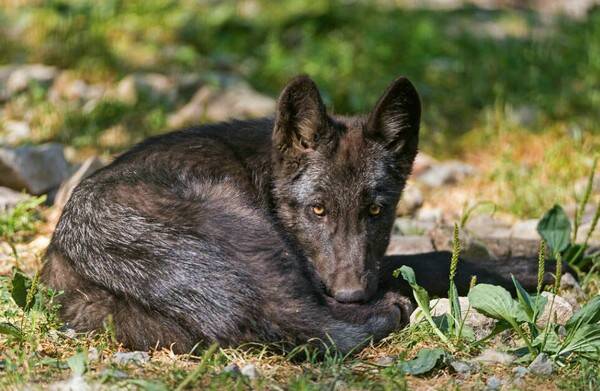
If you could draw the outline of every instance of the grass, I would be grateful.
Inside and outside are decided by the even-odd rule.
[[[114,88],[119,80],[134,72],[156,72],[176,77],[192,72],[211,84],[222,74],[242,77],[261,92],[275,97],[287,80],[298,73],[308,73],[319,83],[327,104],[340,114],[368,111],[390,80],[401,74],[408,76],[419,89],[424,104],[422,150],[440,158],[458,157],[476,166],[480,174],[451,189],[432,190],[426,196],[429,204],[458,212],[477,200],[491,200],[498,211],[524,218],[538,218],[555,203],[572,204],[575,181],[586,178],[599,151],[600,8],[580,20],[542,18],[536,11],[479,9],[471,6],[449,11],[405,9],[390,2],[329,0],[245,1],[200,2],[188,0],[107,1],[77,0],[0,0],[0,64],[37,62],[55,66],[89,83]],[[0,320],[20,327],[20,337],[0,335],[0,389],[40,388],[81,375],[88,383],[114,389],[283,389],[290,390],[355,389],[483,389],[490,376],[512,379],[512,366],[486,366],[467,379],[442,366],[423,376],[404,375],[399,363],[412,358],[422,349],[441,347],[434,329],[426,324],[409,327],[349,358],[330,353],[320,359],[282,354],[272,347],[260,345],[200,351],[198,355],[175,356],[167,350],[151,352],[151,361],[143,366],[115,364],[110,358],[122,348],[114,341],[110,328],[95,335],[71,335],[57,319],[53,292],[40,290],[31,309],[24,313],[11,294],[11,277],[0,275]],[[181,92],[174,102],[142,95],[134,102],[118,101],[106,96],[93,106],[66,100],[50,100],[47,86],[34,85],[1,104],[0,135],[5,120],[27,121],[33,133],[24,143],[57,141],[75,148],[76,155],[115,154],[146,137],[166,131],[167,116],[187,102],[193,92]],[[27,248],[39,238],[47,239],[51,230],[43,219],[48,210],[35,199],[0,217],[0,252],[3,274],[17,266],[33,278],[41,265],[40,254]],[[507,388],[596,390],[600,385],[597,363],[580,359],[558,369],[550,378],[529,377]],[[229,363],[255,364],[262,375],[254,380],[222,372]],[[588,297],[600,292],[598,269],[584,277],[582,285]],[[453,338],[455,359],[472,359],[481,349],[467,346]],[[391,367],[376,365],[382,356],[396,357]],[[492,348],[505,349],[512,339],[492,343]],[[589,204],[598,205],[600,194],[590,193]],[[87,358],[96,349],[98,359]]]

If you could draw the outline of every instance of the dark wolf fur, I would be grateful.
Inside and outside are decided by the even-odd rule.
[[[74,191],[61,216],[49,248],[42,278],[48,286],[63,291],[61,317],[78,331],[100,330],[109,316],[114,323],[118,339],[130,348],[145,350],[157,346],[171,346],[177,352],[189,351],[197,342],[216,342],[228,346],[250,341],[302,343],[314,338],[332,342],[342,351],[348,351],[370,338],[381,339],[405,321],[411,304],[397,293],[407,289],[389,277],[392,269],[415,258],[419,267],[447,262],[447,254],[434,254],[423,258],[383,257],[389,239],[395,208],[417,152],[420,104],[416,90],[406,78],[396,79],[367,116],[345,117],[328,115],[314,83],[307,76],[293,79],[279,97],[275,119],[235,122],[188,129],[147,140],[81,183]],[[446,279],[436,284],[444,288]]]

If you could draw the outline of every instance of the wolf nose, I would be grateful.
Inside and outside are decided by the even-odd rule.
[[[364,301],[366,298],[366,291],[363,289],[342,289],[334,293],[334,297],[338,302],[347,303]]]

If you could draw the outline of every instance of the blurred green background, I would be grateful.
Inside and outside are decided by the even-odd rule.
[[[337,113],[358,113],[368,110],[389,82],[399,75],[407,75],[419,89],[424,105],[422,149],[438,158],[461,157],[481,166],[487,180],[498,185],[489,194],[506,191],[502,196],[507,208],[516,214],[533,215],[547,207],[545,197],[559,199],[571,196],[570,183],[586,174],[593,155],[600,145],[600,9],[596,7],[577,17],[547,12],[542,2],[485,1],[485,8],[475,3],[456,1],[453,7],[418,7],[417,2],[328,0],[246,1],[88,0],[0,1],[0,64],[40,63],[55,66],[90,85],[114,85],[131,73],[155,72],[167,75],[194,75],[205,83],[219,83],[230,76],[245,80],[258,92],[274,98],[288,79],[301,72],[311,75],[320,86],[327,104]],[[16,96],[4,97],[2,120],[26,120],[33,130],[26,142],[57,141],[100,153],[116,153],[144,137],[167,130],[169,115],[190,100],[194,92],[181,91],[174,99],[153,99],[147,96],[131,101],[117,100],[106,94],[91,106],[66,100],[49,100],[45,86],[34,86]],[[522,5],[518,7],[505,7],[508,2]],[[524,184],[535,175],[535,183]]]

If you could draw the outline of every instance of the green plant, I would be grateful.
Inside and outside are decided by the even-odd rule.
[[[35,223],[38,219],[37,208],[46,200],[46,196],[31,197],[16,204],[14,208],[8,210],[0,213],[0,240],[5,241],[10,247],[18,267],[19,258],[16,244],[25,236],[33,233],[35,228]]]

